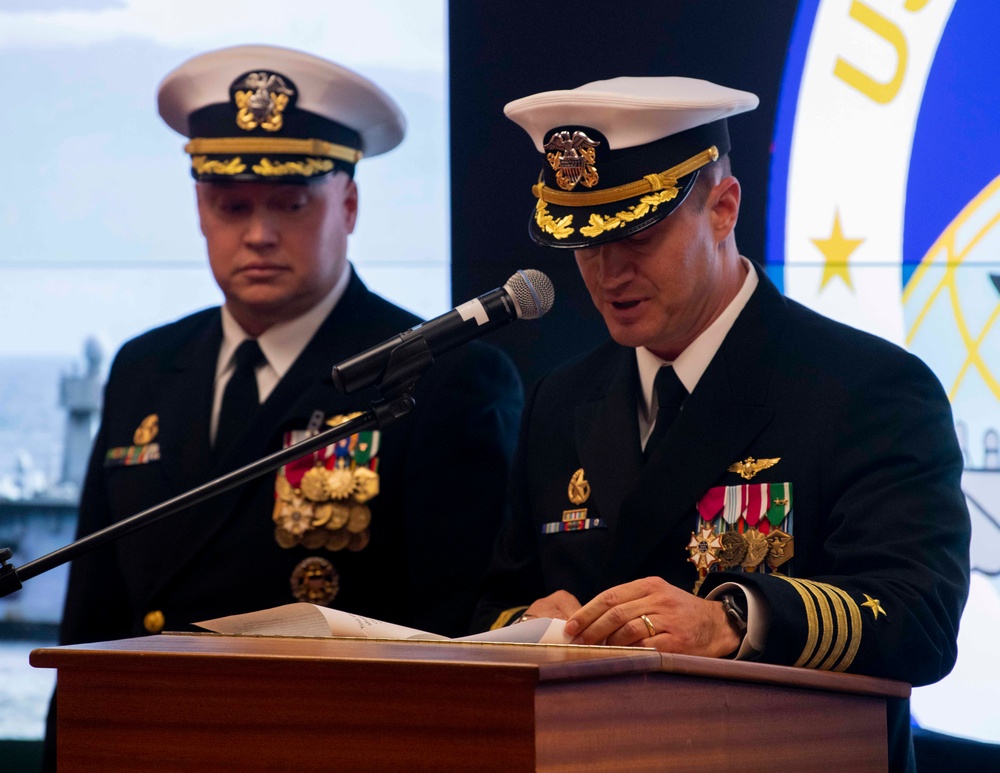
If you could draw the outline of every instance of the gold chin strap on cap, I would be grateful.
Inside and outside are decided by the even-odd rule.
[[[362,152],[356,149],[316,139],[304,139],[253,137],[235,137],[233,138],[195,138],[186,144],[184,150],[191,155],[250,154],[277,154],[311,156],[318,156],[335,159],[355,164],[362,158]]]
[[[663,190],[677,189],[677,180],[717,160],[720,155],[715,145],[706,150],[667,170],[658,174],[650,174],[636,181],[604,190],[587,192],[568,192],[549,188],[541,181],[532,187],[532,193],[542,201],[560,206],[573,207],[592,207],[615,202]]]

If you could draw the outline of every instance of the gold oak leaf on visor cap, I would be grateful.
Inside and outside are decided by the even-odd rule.
[[[190,139],[184,149],[191,157],[192,176],[198,181],[236,181],[309,182],[339,170],[353,175],[355,165],[362,156],[374,156],[391,150],[403,140],[406,123],[401,110],[389,95],[365,77],[332,62],[297,50],[261,45],[245,45],[211,51],[189,59],[166,76],[158,88],[158,113],[171,128]]]
[[[528,224],[531,238],[542,245],[564,248],[581,248],[621,239],[663,220],[685,199],[701,168],[729,152],[728,117],[757,108],[759,100],[754,94],[725,87],[702,80],[679,77],[623,77],[590,83],[574,89],[544,92],[507,103],[504,114],[527,131],[542,156],[542,173],[532,190],[538,202]]]

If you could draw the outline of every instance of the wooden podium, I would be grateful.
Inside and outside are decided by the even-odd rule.
[[[339,639],[229,637],[212,634],[167,634],[114,642],[33,650],[31,665],[58,669],[58,756],[60,773],[123,771],[575,771],[885,771],[887,766],[885,698],[909,696],[909,684],[874,678],[660,653],[646,649]]]

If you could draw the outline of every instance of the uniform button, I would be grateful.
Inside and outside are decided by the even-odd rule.
[[[152,634],[160,633],[163,629],[165,624],[165,620],[163,612],[159,610],[155,610],[147,613],[144,618],[143,624],[146,631]]]

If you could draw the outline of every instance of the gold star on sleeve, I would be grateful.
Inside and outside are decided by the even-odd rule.
[[[862,607],[870,608],[876,621],[880,613],[883,615],[887,616],[887,614],[881,605],[879,600],[873,598],[867,594],[863,594],[867,601],[861,604]]]

